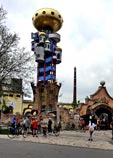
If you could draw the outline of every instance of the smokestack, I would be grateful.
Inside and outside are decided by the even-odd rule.
[[[74,67],[74,83],[73,96],[73,102],[76,101],[77,101],[76,94],[76,88],[77,90],[76,85],[76,67]]]

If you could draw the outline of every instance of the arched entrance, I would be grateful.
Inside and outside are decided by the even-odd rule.
[[[109,129],[110,123],[112,120],[112,110],[108,105],[104,104],[101,104],[97,106],[93,109],[93,112],[98,118],[100,122],[100,128],[103,129]]]

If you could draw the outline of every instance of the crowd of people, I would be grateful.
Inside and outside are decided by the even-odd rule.
[[[57,122],[55,118],[47,117],[46,115],[42,117],[43,116],[37,117],[39,116],[33,116],[29,115],[31,116],[27,115],[25,116],[21,119],[18,119],[20,118],[16,115],[13,115],[11,119],[11,123],[13,128],[15,128],[17,133],[18,133],[18,128],[21,124],[22,126],[23,124],[24,130],[27,136],[29,133],[33,133],[32,134],[34,138],[36,136],[37,138],[39,133],[41,134],[42,132],[44,137],[45,136],[46,138],[48,132],[49,135],[50,134],[54,131],[53,130],[57,125],[59,125],[59,128],[61,128],[61,124],[59,124],[61,123],[57,124]]]
[[[95,117],[90,116],[88,122],[86,123],[84,119],[81,119],[80,123],[81,129],[86,129],[84,130],[88,129],[89,131],[89,139],[87,140],[92,141],[93,141],[93,136],[94,130],[98,130],[99,129],[100,131],[101,127],[100,129],[101,125],[104,125],[105,128],[102,128],[102,130],[105,129],[103,130],[111,129],[112,133],[111,131],[111,137],[113,140],[113,117],[112,115],[112,120],[109,125],[108,120],[108,118],[107,120],[104,116],[102,120],[98,119],[100,118],[95,119]]]
[[[86,132],[84,131],[89,131],[89,136],[88,141],[93,141],[93,136],[94,130],[107,130],[111,129],[111,137],[113,140],[113,115],[110,122],[107,117],[97,118],[93,115],[86,115],[88,116],[80,117],[76,123],[71,122],[73,123],[71,123],[69,122],[66,127],[66,130],[77,130],[82,131]]]
[[[33,137],[38,137],[38,134],[41,133],[43,134],[43,136],[47,137],[47,133],[50,134],[52,133],[54,128],[55,128],[57,125],[60,130],[61,128],[61,123],[57,124],[57,121],[53,118],[45,116],[41,117],[43,116],[38,117],[36,116],[31,116],[27,115],[23,117],[21,121],[19,120],[18,116],[14,115],[13,115],[11,120],[12,126],[13,127],[17,129],[20,125],[21,124],[23,125],[24,129],[24,130],[26,133],[26,135],[31,131]],[[97,129],[98,125],[98,121],[96,122],[95,123],[94,119],[90,118],[87,124],[86,124],[84,119],[81,119],[80,122],[81,130],[88,130],[89,132],[89,139],[87,140],[92,141],[93,141],[93,134],[95,129]],[[112,122],[111,120],[110,127],[110,128],[112,132],[111,135],[113,140],[113,121]],[[72,125],[73,129],[75,128],[74,122]],[[113,119],[113,118],[112,116],[112,121]],[[17,131],[18,133],[18,130]]]

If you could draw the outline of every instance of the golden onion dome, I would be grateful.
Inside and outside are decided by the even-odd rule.
[[[39,31],[40,31],[44,30],[49,29],[53,32],[57,32],[62,26],[63,21],[62,17],[58,11],[51,8],[43,8],[39,10],[38,10],[33,17],[32,20],[34,27]]]
[[[61,51],[63,51],[61,50],[63,49],[58,46],[57,45],[55,49]]]
[[[39,32],[39,36],[42,35],[46,35],[46,33],[44,32]]]

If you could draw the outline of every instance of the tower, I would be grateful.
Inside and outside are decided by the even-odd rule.
[[[48,107],[48,106],[50,103],[49,99],[45,104],[49,104],[47,105],[42,105],[42,98],[44,98],[43,94],[42,94],[45,90],[46,88],[46,94],[44,95],[48,95],[48,97],[46,96],[47,99],[50,98],[48,92],[52,91],[47,89],[52,86],[49,85],[52,84],[56,86],[56,65],[61,63],[62,61],[62,50],[57,44],[59,41],[60,43],[60,34],[57,33],[58,30],[62,27],[63,21],[62,17],[58,11],[54,9],[50,8],[42,8],[36,12],[32,19],[33,24],[37,31],[36,33],[31,33],[31,40],[32,38],[31,46],[31,50],[34,51],[35,56],[35,60],[37,63],[37,84],[39,96],[40,101],[39,102],[40,106],[44,106]],[[58,94],[55,93],[53,98],[59,97],[58,96]],[[53,99],[53,103],[55,102]],[[60,88],[61,84],[59,87]]]
[[[49,8],[45,8],[38,10],[33,17],[32,20],[34,27],[39,31],[35,33],[31,33],[31,37],[33,41],[31,42],[32,44],[32,51],[34,51],[35,57],[36,62],[38,63],[37,66],[37,85],[40,84],[45,86],[48,82],[49,81],[53,82],[56,81],[56,64],[60,64],[62,59],[62,49],[56,45],[58,44],[56,43],[60,42],[60,35],[57,33],[56,32],[61,28],[63,21],[63,20],[59,12],[53,9]]]
[[[74,67],[74,83],[73,96],[73,102],[78,100],[75,99],[77,99],[76,96],[76,67]]]

